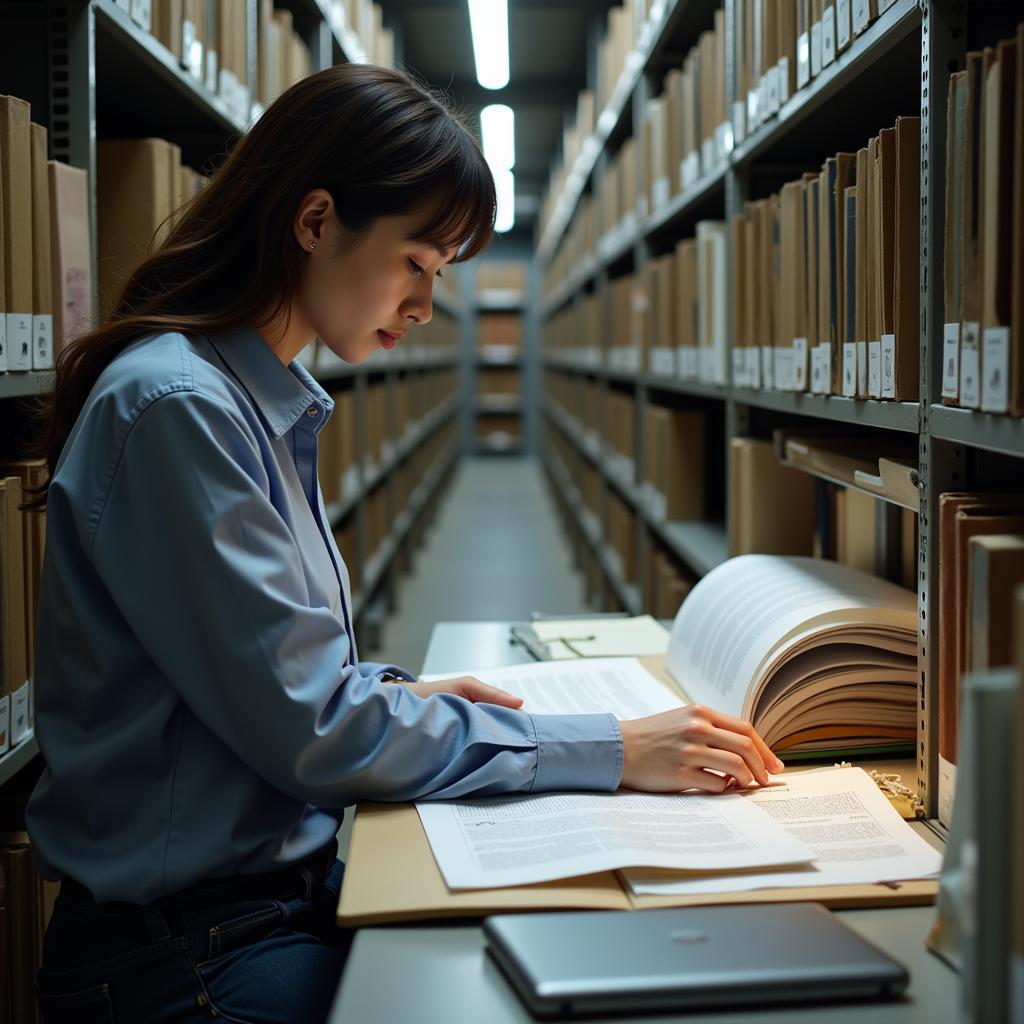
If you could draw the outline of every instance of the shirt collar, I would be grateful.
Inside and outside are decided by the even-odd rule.
[[[329,418],[334,404],[331,398],[298,361],[294,359],[286,368],[256,329],[243,328],[208,337],[210,342],[232,372],[236,375],[275,438],[279,438],[292,428],[309,407],[317,402],[325,413],[317,422],[321,425]]]

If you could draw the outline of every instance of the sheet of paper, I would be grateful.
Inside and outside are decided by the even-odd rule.
[[[814,853],[814,863],[800,869],[680,879],[655,878],[635,869],[625,873],[632,889],[637,894],[672,895],[746,891],[765,888],[887,882],[934,877],[941,867],[941,856],[903,820],[867,774],[860,768],[838,768],[780,775],[772,778],[781,785],[745,791],[736,795],[763,810],[791,836],[807,844]]]
[[[661,655],[668,650],[669,632],[650,615],[625,618],[603,618],[536,621],[530,625],[538,638],[546,644],[553,659]]]
[[[727,868],[806,863],[810,856],[809,847],[788,833],[764,811],[737,794],[707,796],[694,793],[661,795],[620,791],[612,794],[556,793],[415,804],[436,861],[450,889],[475,889],[528,884],[635,865],[692,869]]]
[[[652,675],[634,658],[611,658],[607,659],[578,659],[573,661],[540,662],[487,670],[421,676],[422,681],[432,681],[460,674],[472,675],[484,682],[524,698],[522,710],[540,714],[577,714],[610,712],[623,721],[654,714],[683,705],[683,701]]]
[[[865,621],[875,621],[878,608],[896,608],[913,627],[916,613],[916,595],[911,591],[841,565],[811,558],[756,555],[733,557],[704,577],[687,596],[674,621],[666,663],[669,671],[692,699],[738,717],[749,718],[752,710],[750,685],[763,661],[784,636],[795,630],[806,631],[810,619],[844,610],[851,621],[862,614]]]

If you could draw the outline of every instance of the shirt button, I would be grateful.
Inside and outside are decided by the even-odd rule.
[[[318,416],[318,409],[314,406],[309,406],[306,411],[307,416],[314,418]]]

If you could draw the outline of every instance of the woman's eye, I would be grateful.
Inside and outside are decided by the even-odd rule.
[[[424,272],[424,268],[414,261],[413,259],[409,258],[408,262],[411,270],[414,274],[418,275],[422,275]]]

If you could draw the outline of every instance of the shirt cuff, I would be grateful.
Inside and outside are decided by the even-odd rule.
[[[610,714],[530,715],[537,738],[537,767],[531,791],[613,791],[618,788],[622,775],[624,746],[619,720]]]

